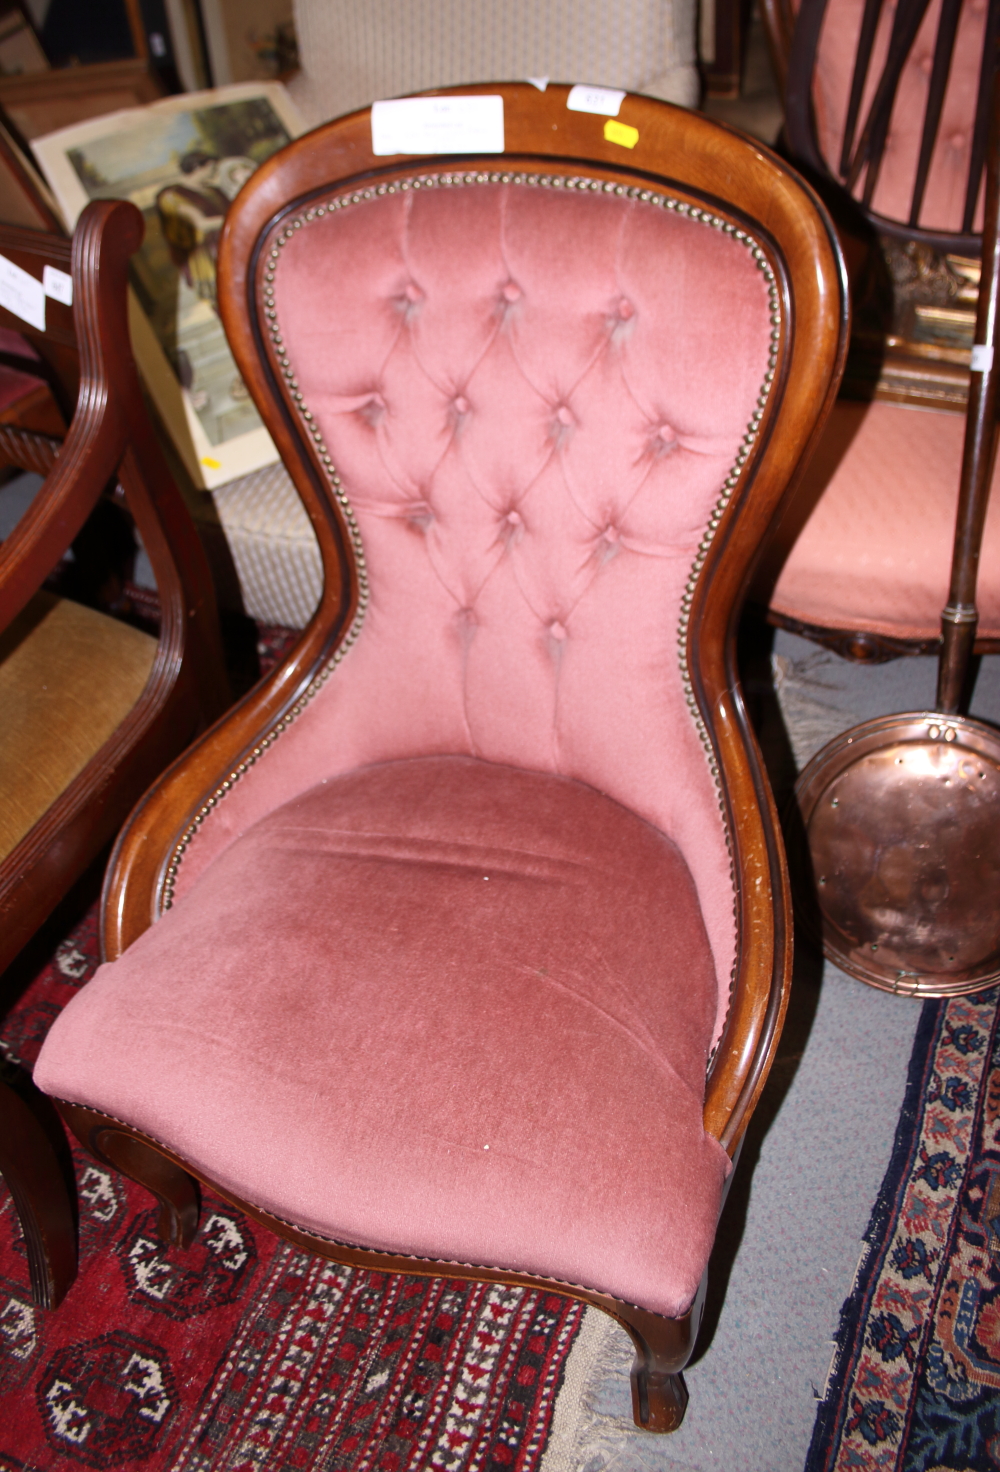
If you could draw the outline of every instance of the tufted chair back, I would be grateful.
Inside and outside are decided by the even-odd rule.
[[[719,776],[684,666],[684,612],[700,566],[699,546],[721,514],[758,431],[775,377],[770,330],[780,324],[776,273],[748,232],[673,195],[535,168],[514,174],[419,170],[360,192],[334,189],[293,214],[268,238],[263,300],[271,354],[300,430],[313,443],[334,498],[341,498],[362,583],[360,603],[337,676],[317,691],[258,775],[229,801],[240,828],[316,780],[384,760],[451,752],[576,778],[614,797],[675,839],[692,869],[717,963],[722,1027],[735,951],[733,877],[719,806]],[[200,836],[178,873],[179,892],[196,877],[211,845]]]
[[[284,711],[180,829],[151,899],[155,914],[186,893],[218,855],[256,820],[319,781],[367,764],[411,756],[456,753],[578,779],[608,794],[664,831],[680,847],[694,880],[718,974],[715,1041],[722,1033],[741,950],[743,835],[723,773],[713,683],[726,707],[733,681],[725,644],[755,551],[811,435],[832,381],[806,343],[814,272],[805,265],[797,323],[790,314],[790,281],[815,247],[815,224],[780,166],[732,138],[764,172],[744,163],[741,203],[722,207],[738,178],[715,125],[641,98],[626,99],[651,158],[676,145],[676,167],[703,174],[694,188],[647,177],[601,137],[602,119],[566,110],[566,89],[503,86],[505,100],[508,157],[473,167],[373,161],[367,111],[319,129],[257,172],[231,213],[220,253],[220,304],[231,342],[312,516],[326,564],[324,603],[296,656],[275,679]],[[144,922],[141,905],[109,908],[107,946],[113,955]],[[780,249],[760,221],[778,200],[788,238]],[[139,893],[126,838],[119,861]],[[747,768],[746,812],[758,783]]]

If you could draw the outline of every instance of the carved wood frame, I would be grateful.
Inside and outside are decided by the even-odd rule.
[[[774,348],[775,380],[759,429],[709,547],[692,593],[687,663],[693,698],[715,752],[733,844],[739,908],[739,952],[729,1017],[709,1074],[704,1125],[734,1156],[770,1066],[787,1002],[791,968],[791,915],[787,874],[775,808],[744,707],[735,662],[735,625],[754,558],[818,437],[839,383],[846,342],[846,295],[842,262],[831,223],[807,184],[771,152],[698,115],[648,98],[627,96],[620,115],[640,133],[631,153],[603,139],[603,118],[567,111],[565,87],[509,84],[446,90],[504,95],[506,147],[503,157],[387,160],[373,156],[368,109],[330,123],[290,145],[258,170],[229,213],[220,248],[219,304],[236,360],[310,515],[322,553],[326,581],[320,608],[286,660],[155,785],[120,836],[106,880],[102,925],[105,955],[113,960],[155,920],[162,906],[170,867],[187,832],[281,729],[345,637],[358,606],[359,582],[344,512],[329,495],[316,448],[300,432],[264,353],[261,243],[277,222],[320,191],[451,167],[502,173],[542,166],[547,174],[587,174],[609,182],[666,190],[742,223],[757,238],[778,282],[783,324]],[[632,1379],[636,1422],[652,1430],[671,1430],[681,1419],[686,1394],[679,1376],[697,1333],[700,1302],[681,1320],[670,1320],[583,1287],[481,1266],[409,1259],[327,1241],[228,1195],[234,1204],[282,1235],[334,1260],[385,1270],[495,1280],[551,1289],[599,1306],[622,1322],[638,1348]],[[86,1147],[157,1192],[170,1240],[189,1241],[197,1214],[190,1167],[160,1142],[96,1111],[65,1105],[64,1116]]]

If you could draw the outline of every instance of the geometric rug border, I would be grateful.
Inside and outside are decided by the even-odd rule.
[[[997,991],[992,989],[964,997],[926,1001],[922,1009],[909,1064],[905,1094],[889,1163],[864,1236],[864,1245],[852,1288],[842,1306],[829,1377],[817,1413],[804,1472],[845,1472],[849,1468],[876,1468],[899,1472],[907,1465],[910,1424],[919,1391],[919,1367],[924,1365],[935,1326],[935,1313],[930,1306],[937,1301],[959,1231],[961,1195],[975,1158],[997,1046]],[[986,1035],[981,1068],[968,1113],[968,1148],[957,1185],[955,1201],[934,1276],[926,1273],[929,1290],[922,1323],[910,1330],[903,1345],[912,1370],[905,1402],[874,1402],[884,1420],[860,1428],[868,1444],[862,1453],[858,1439],[859,1423],[865,1420],[865,1376],[871,1372],[875,1308],[884,1303],[886,1284],[894,1277],[889,1255],[895,1244],[899,1253],[900,1225],[914,1181],[929,1169],[927,1150],[936,1076],[963,1016],[978,1006],[993,1015],[976,1018]],[[960,1464],[967,1469],[980,1466],[978,1458]],[[983,1466],[996,1467],[992,1456]],[[898,1357],[898,1346],[892,1344],[890,1351]]]

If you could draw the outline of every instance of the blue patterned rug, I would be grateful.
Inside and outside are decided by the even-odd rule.
[[[818,1414],[805,1472],[997,1472],[1000,1465],[1000,992],[994,989],[963,998],[925,1004],[914,1045],[906,1093],[892,1158],[866,1234],[866,1244],[852,1293],[844,1304],[830,1379]]]

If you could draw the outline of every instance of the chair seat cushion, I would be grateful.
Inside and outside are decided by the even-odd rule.
[[[687,1310],[708,1259],[729,1159],[702,1123],[706,1065],[717,1000],[713,961],[690,874],[677,848],[653,827],[599,792],[572,780],[451,755],[379,764],[322,783],[262,819],[229,846],[181,900],[115,963],[104,966],[57,1020],[41,1053],[35,1079],[48,1093],[116,1116],[164,1143],[224,1190],[322,1235],[381,1250],[536,1273],[597,1289],[671,1316]]]
[[[903,639],[935,640],[940,636],[940,614],[947,600],[965,429],[965,416],[876,402],[864,404],[838,401],[798,494],[797,506],[812,508],[783,568],[771,600],[772,609],[783,616],[823,628],[866,631]],[[980,637],[1000,638],[1000,475],[995,468],[979,570]]]
[[[151,673],[157,649],[157,639],[101,613],[44,591],[37,593],[0,636],[0,822],[0,859],[10,854],[120,726],[140,698]]]

